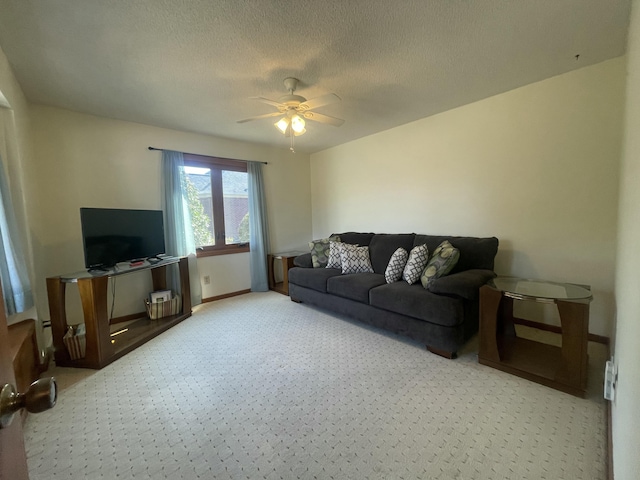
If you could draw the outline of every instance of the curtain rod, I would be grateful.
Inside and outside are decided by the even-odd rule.
[[[268,162],[255,161],[249,160],[240,160],[234,159],[232,160],[247,162],[256,163],[260,163],[268,166]],[[148,150],[153,151],[164,151],[165,149],[156,148],[149,145]],[[197,154],[185,152],[181,152],[181,153],[189,155],[212,156],[211,155],[207,155]]]

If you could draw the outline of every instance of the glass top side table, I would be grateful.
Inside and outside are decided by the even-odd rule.
[[[554,303],[558,300],[573,301],[584,301],[592,299],[591,291],[586,287],[573,284],[524,279],[513,277],[497,277],[490,283],[497,289],[502,291],[504,295],[514,299],[523,300],[529,300],[541,303]]]
[[[268,280],[269,288],[284,295],[288,295],[288,270],[293,267],[293,262],[296,257],[305,253],[302,251],[288,251],[290,252],[267,254],[268,276]],[[280,260],[282,268],[282,282],[277,282],[275,276],[274,260]]]
[[[480,363],[583,398],[586,392],[589,307],[592,295],[588,287],[573,284],[524,279],[512,277],[498,277],[480,289],[480,325],[479,330],[480,344],[478,358]],[[514,300],[553,304],[557,307],[561,322],[562,347],[558,347],[516,336],[513,308]]]

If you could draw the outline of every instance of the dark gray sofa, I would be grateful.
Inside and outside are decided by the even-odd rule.
[[[406,336],[425,344],[430,351],[449,358],[455,358],[458,349],[478,331],[479,309],[479,288],[495,276],[494,261],[498,247],[498,238],[453,237],[412,234],[383,234],[348,232],[339,235],[343,242],[369,247],[370,260],[375,273],[361,273],[342,275],[340,269],[324,268],[313,268],[310,253],[297,257],[288,273],[290,298],[295,302],[306,303]],[[426,290],[420,282],[411,286],[403,280],[387,284],[384,275],[388,262],[397,248],[402,247],[408,252],[415,246],[426,244],[431,252],[445,239],[460,251],[460,257],[454,269],[447,275],[436,280]]]

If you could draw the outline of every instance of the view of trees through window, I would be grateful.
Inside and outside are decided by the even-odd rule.
[[[212,218],[206,214],[204,206],[195,185],[188,174],[183,176],[186,187],[188,207],[196,246],[215,245],[215,240],[213,236],[212,223]],[[211,198],[209,198],[209,205],[211,202]]]
[[[184,179],[187,195],[188,206],[197,247],[221,247],[232,245],[245,244],[249,242],[248,192],[248,180],[246,171],[227,170],[222,166],[205,167],[198,165],[185,165],[184,172]]]
[[[248,218],[248,177],[246,172],[239,172],[223,170],[222,174],[223,188],[224,218],[226,239],[226,243],[246,243],[249,241]],[[246,229],[243,233],[242,225],[243,221],[246,223]]]

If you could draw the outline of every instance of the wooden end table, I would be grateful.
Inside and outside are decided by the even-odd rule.
[[[267,255],[268,267],[268,283],[270,289],[282,294],[288,296],[288,270],[293,267],[293,262],[296,257],[305,253],[300,251],[294,251],[290,252],[270,254]],[[282,263],[282,270],[283,282],[276,282],[274,270],[274,261],[279,259]]]
[[[478,358],[480,363],[580,397],[585,397],[587,381],[587,358],[589,307],[592,295],[589,289],[582,286],[571,284],[521,279],[513,277],[497,277],[489,284],[480,288],[480,321],[479,334],[480,342]],[[560,315],[563,346],[559,347],[523,338],[517,337],[514,325],[513,300],[531,301],[556,305]]]

